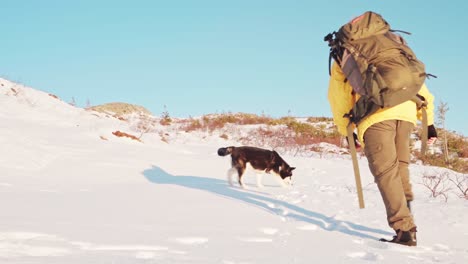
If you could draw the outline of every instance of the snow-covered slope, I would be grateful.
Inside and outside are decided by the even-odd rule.
[[[428,197],[430,193],[422,183],[423,176],[447,173],[442,169],[415,165],[411,166],[412,180],[417,198],[413,205],[418,229],[418,247],[412,248],[378,242],[379,237],[392,237],[392,230],[387,227],[384,207],[364,158],[360,159],[366,209],[359,209],[356,195],[351,161],[348,156],[323,157],[295,157],[283,153],[284,160],[296,168],[293,188],[281,188],[270,175],[264,176],[265,189],[255,188],[255,174],[246,175],[247,190],[228,186],[225,179],[230,159],[216,155],[218,147],[237,144],[216,136],[180,133],[178,141],[163,142],[159,134],[147,133],[143,135],[143,143],[127,138],[116,137],[111,133],[117,130],[131,132],[130,124],[105,115],[73,107],[45,93],[0,79],[0,263],[222,263],[226,264],[247,263],[468,263],[468,202],[450,191],[448,201]]]

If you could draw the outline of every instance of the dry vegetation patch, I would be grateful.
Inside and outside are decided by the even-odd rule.
[[[141,142],[141,140],[135,136],[124,132],[118,131],[114,131],[116,132],[112,132],[112,134],[118,137],[126,137],[136,141]]]
[[[98,111],[96,112],[107,113],[112,113],[120,117],[127,115],[134,114],[138,114],[153,115],[150,111],[145,108],[141,106],[125,103],[117,102],[113,102],[115,103],[109,103],[101,105],[89,107],[87,110]]]
[[[455,171],[462,173],[468,174],[468,139],[465,137],[454,132],[450,132],[442,129],[438,129],[438,134],[446,134],[446,137],[439,137],[434,146],[432,147],[435,149],[439,149],[442,151],[431,153],[426,153],[426,155],[422,155],[418,150],[413,153],[415,158],[422,161],[423,164],[435,166],[448,168]],[[443,147],[446,142],[447,150]]]
[[[191,118],[180,123],[183,130],[187,132],[198,131],[210,132],[219,131],[224,131],[220,137],[226,139],[235,139],[234,131],[227,131],[231,127],[226,128],[227,124],[238,126],[243,126],[248,131],[247,135],[236,137],[241,144],[263,146],[297,153],[303,151],[309,151],[314,149],[314,145],[324,142],[339,146],[341,142],[341,137],[331,123],[332,120],[328,118],[316,118],[300,119],[293,117],[289,117],[273,118],[268,116],[242,113],[228,113],[224,114],[219,114],[205,115],[200,118]],[[312,123],[315,121],[320,123]]]

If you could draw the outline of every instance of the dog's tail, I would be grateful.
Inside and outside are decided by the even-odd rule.
[[[230,146],[232,147],[220,148],[219,148],[217,153],[218,153],[219,156],[226,156],[231,154],[233,149],[236,147]]]

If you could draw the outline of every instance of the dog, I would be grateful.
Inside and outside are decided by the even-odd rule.
[[[236,171],[238,175],[238,182],[242,188],[246,188],[242,178],[246,170],[248,163],[257,173],[257,185],[259,188],[263,187],[261,180],[262,173],[268,173],[272,172],[278,176],[278,180],[283,187],[291,184],[292,172],[296,167],[290,167],[280,156],[277,152],[255,147],[245,146],[238,147],[230,146],[231,147],[219,148],[218,151],[218,156],[224,156],[231,155],[232,161],[232,166],[227,173],[229,183],[232,187],[232,176]]]

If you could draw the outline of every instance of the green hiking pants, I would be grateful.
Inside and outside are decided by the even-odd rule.
[[[407,206],[407,201],[413,200],[413,195],[409,177],[410,145],[410,135],[413,129],[414,125],[410,122],[398,120],[387,120],[373,125],[367,129],[364,135],[365,151],[368,161],[370,170],[372,173],[381,195],[386,209],[388,224],[395,230],[400,230],[407,231],[416,226],[412,215]]]

